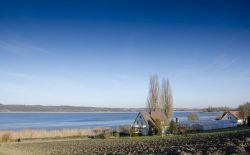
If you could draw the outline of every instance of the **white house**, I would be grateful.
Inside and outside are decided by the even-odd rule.
[[[240,118],[239,111],[227,111],[229,112],[225,112],[220,116],[221,117],[217,119],[220,120],[229,120],[237,122],[237,125],[242,125],[243,123],[243,119]]]
[[[132,126],[134,132],[139,133],[143,135],[147,135],[151,133],[154,133],[155,129],[155,122],[156,118],[158,118],[162,121],[161,122],[163,128],[163,132],[165,132],[167,127],[166,119],[167,121],[167,119],[164,113],[162,112],[139,112]]]

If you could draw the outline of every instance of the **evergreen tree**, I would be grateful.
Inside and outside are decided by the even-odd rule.
[[[170,134],[171,133],[175,133],[177,130],[176,124],[172,119],[170,122],[169,129]]]

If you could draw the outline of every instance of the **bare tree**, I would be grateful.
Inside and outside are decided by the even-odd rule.
[[[148,111],[150,112],[154,112],[159,110],[159,87],[158,76],[156,75],[154,75],[150,77],[150,80],[149,93],[147,101]]]
[[[245,104],[241,105],[240,105],[238,109],[239,109],[239,114],[242,119],[243,119],[243,123],[246,124],[247,123],[247,119],[250,115],[250,102],[246,102]]]
[[[161,96],[161,100],[160,105],[162,110],[165,114],[167,118],[167,124],[169,124],[172,119],[173,107],[173,99],[171,87],[168,79],[163,79],[162,84]]]

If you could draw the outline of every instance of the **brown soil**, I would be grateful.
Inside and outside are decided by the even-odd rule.
[[[11,155],[74,155],[97,154],[134,154],[138,155],[143,154],[156,154],[154,155],[163,154],[230,154],[250,154],[250,131],[240,131],[238,132],[223,133],[213,134],[195,134],[184,136],[178,136],[171,138],[167,137],[163,138],[157,137],[131,138],[109,139],[93,139],[83,140],[79,139],[69,140],[41,141],[33,141],[17,143],[12,143],[0,144],[0,152],[2,152]]]

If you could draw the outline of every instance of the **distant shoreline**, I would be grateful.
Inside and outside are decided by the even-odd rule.
[[[124,111],[120,112],[116,112],[108,111],[110,112],[105,111],[89,112],[70,112],[64,111],[66,112],[60,111],[57,112],[55,111],[50,112],[52,111],[31,111],[27,112],[23,111],[0,111],[0,113],[139,113],[139,110],[138,112],[134,111],[126,111],[128,112]],[[172,111],[175,112],[204,112],[202,111],[191,111],[193,110],[182,111],[176,110],[178,111]],[[208,112],[206,113],[210,113],[212,112]]]
[[[103,111],[93,112],[70,112],[64,111],[66,112],[60,111],[56,112],[58,111],[51,111],[53,112],[49,111],[31,111],[27,112],[23,111],[5,111],[7,112],[0,111],[0,113],[139,113],[135,111],[129,112],[130,111],[126,112],[114,112],[110,111],[110,112],[105,111],[101,112]]]
[[[0,104],[0,113],[6,112],[27,113],[71,113],[84,113],[82,112],[89,113],[112,113],[117,112],[121,113],[132,112],[137,112],[146,111],[146,108],[118,108],[98,107],[93,107],[73,106],[64,106],[66,105],[58,106],[53,106],[33,105],[6,105]],[[182,108],[174,108],[174,111],[184,111],[191,112],[195,111],[198,112],[202,112],[202,109]]]
[[[0,113],[138,113],[141,111],[119,111],[121,112],[117,111],[95,111],[97,112],[92,111],[88,112],[89,111],[83,112],[85,111],[81,112],[67,111],[0,111]],[[204,111],[189,110],[183,111],[179,110],[175,110],[172,112],[195,112],[199,113],[200,112],[204,112]],[[213,113],[211,112],[207,112],[205,111],[205,113]]]

